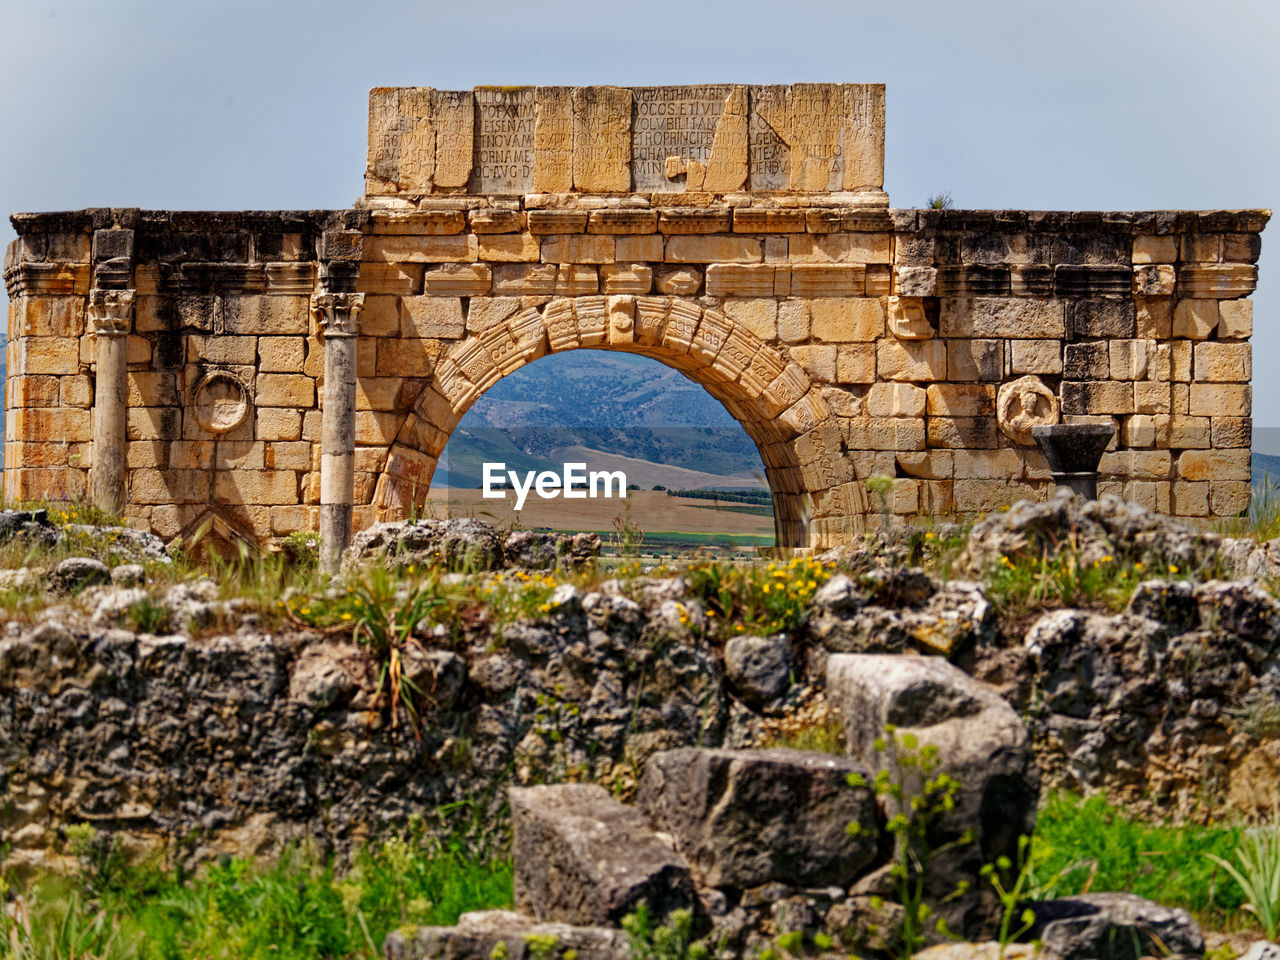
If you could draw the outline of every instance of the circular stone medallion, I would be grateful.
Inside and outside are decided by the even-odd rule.
[[[1034,441],[1031,430],[1034,426],[1057,424],[1060,418],[1060,408],[1057,396],[1037,377],[1028,375],[1002,385],[997,396],[997,419],[1000,430],[1011,439],[1020,444],[1031,445]]]
[[[197,421],[203,429],[215,434],[225,433],[240,425],[248,415],[250,403],[248,390],[241,380],[232,374],[224,372],[212,372],[200,381],[193,394],[193,408]]]

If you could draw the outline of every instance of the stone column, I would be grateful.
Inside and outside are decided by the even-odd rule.
[[[324,292],[312,296],[312,309],[322,327],[324,340],[324,388],[322,406],[321,485],[319,528],[321,568],[327,573],[337,572],[343,552],[350,542],[354,485],[355,417],[358,316],[364,301],[364,294]]]
[[[90,290],[89,317],[95,336],[96,358],[96,378],[94,394],[93,437],[93,461],[91,473],[91,500],[100,508],[115,512],[124,508],[127,452],[127,339],[131,329],[135,296],[134,290],[94,289]]]

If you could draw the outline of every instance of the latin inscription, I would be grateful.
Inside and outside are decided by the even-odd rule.
[[[479,88],[475,91],[477,114],[475,140],[476,150],[471,191],[484,194],[520,194],[534,191],[536,105],[534,87],[509,90]]]
[[[731,88],[726,85],[638,88],[634,90],[635,104],[632,133],[632,167],[635,189],[642,192],[671,192],[685,190],[684,177],[668,178],[668,158],[704,164],[710,159],[718,121],[723,112]]]

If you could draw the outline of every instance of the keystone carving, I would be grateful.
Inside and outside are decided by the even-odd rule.
[[[1060,419],[1060,406],[1058,398],[1038,377],[1028,375],[1002,385],[997,395],[997,417],[1000,430],[1011,439],[1020,444],[1033,445],[1032,428],[1036,426],[1057,424]]]
[[[96,334],[106,336],[127,335],[131,330],[135,297],[135,290],[108,290],[95,288],[91,290],[88,307],[89,319]]]
[[[365,295],[361,293],[321,293],[312,295],[311,302],[312,314],[321,325],[326,337],[357,337],[359,323],[358,316],[364,304]]]

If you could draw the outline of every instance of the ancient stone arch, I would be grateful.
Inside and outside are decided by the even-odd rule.
[[[1111,423],[1117,438],[1102,460],[1100,488],[1185,517],[1236,515],[1249,504],[1252,304],[1265,211],[1092,212],[891,210],[883,187],[884,87],[875,84],[710,85],[683,87],[373,89],[364,195],[351,210],[211,213],[103,209],[18,215],[3,271],[11,300],[4,491],[12,498],[89,496],[168,538],[208,523],[234,537],[262,539],[319,526],[331,564],[353,529],[403,512],[427,493],[437,459],[460,415],[495,380],[546,352],[580,348],[640,351],[678,368],[718,397],[759,446],[775,500],[780,544],[815,549],[848,542],[883,509],[898,516],[974,515],[1051,489],[1049,468],[1029,436],[1045,420]],[[882,501],[868,495],[868,478],[892,478]]]
[[[816,514],[808,491],[837,489],[853,479],[851,471],[840,469],[846,461],[840,427],[803,369],[734,318],[685,298],[624,295],[554,298],[541,307],[528,306],[489,328],[455,342],[443,353],[391,446],[373,498],[380,519],[398,515],[423,503],[439,458],[454,428],[477,398],[502,377],[547,354],[580,349],[623,350],[656,359],[682,372],[722,403],[758,447],[774,497],[778,542],[785,547],[805,544],[808,520]],[[826,497],[858,497],[853,487]]]

